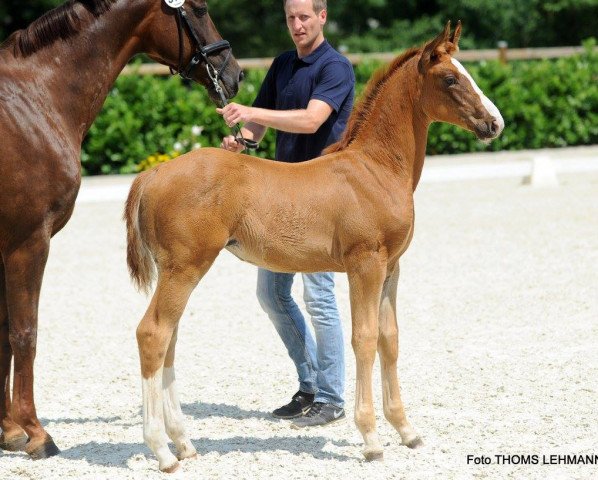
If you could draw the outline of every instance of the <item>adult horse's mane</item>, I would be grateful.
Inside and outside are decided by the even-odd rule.
[[[373,105],[382,87],[393,74],[404,64],[413,57],[421,52],[421,48],[411,48],[406,51],[389,64],[381,67],[375,71],[371,78],[368,82],[362,94],[361,99],[355,107],[349,119],[347,127],[341,139],[324,150],[323,154],[328,154],[342,150],[348,146],[355,138],[358,134],[363,124],[370,114]]]
[[[13,33],[4,43],[0,45],[0,49],[13,48],[13,55],[26,57],[47,46],[59,39],[65,40],[79,32],[82,26],[82,21],[76,10],[76,5],[81,4],[93,17],[98,17],[110,9],[116,0],[68,0],[67,2],[48,12],[33,22],[26,28]]]

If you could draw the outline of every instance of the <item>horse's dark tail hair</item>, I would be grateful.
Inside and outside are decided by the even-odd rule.
[[[156,271],[153,255],[140,227],[141,223],[140,214],[142,214],[141,205],[145,185],[152,176],[150,172],[145,172],[138,175],[132,185],[127,199],[123,217],[126,223],[127,235],[127,262],[130,276],[138,290],[148,293],[153,283],[155,277]]]

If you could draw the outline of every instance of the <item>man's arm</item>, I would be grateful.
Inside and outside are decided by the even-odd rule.
[[[217,109],[217,112],[222,115],[227,125],[232,126],[241,122],[245,123],[244,129],[248,129],[248,125],[255,124],[265,127],[268,127],[291,133],[311,134],[316,132],[320,127],[328,118],[334,109],[324,101],[316,99],[311,99],[306,109],[290,110],[273,110],[246,106],[235,103],[230,103],[222,109]]]

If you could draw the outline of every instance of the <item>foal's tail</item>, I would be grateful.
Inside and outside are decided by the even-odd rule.
[[[124,218],[126,222],[127,234],[127,262],[130,275],[137,289],[148,293],[155,276],[155,265],[151,251],[143,236],[143,233],[140,228],[140,205],[144,190],[145,185],[151,177],[152,172],[143,172],[137,176],[132,185],[127,199],[124,214]]]

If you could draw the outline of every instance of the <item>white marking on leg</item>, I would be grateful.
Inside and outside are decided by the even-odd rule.
[[[163,368],[162,367],[157,370],[155,375],[146,379],[142,377],[143,407],[144,439],[146,444],[150,448],[157,458],[159,462],[159,467],[161,471],[169,470],[176,466],[178,462],[176,457],[170,451],[167,444],[168,440],[166,434],[163,414],[162,385]]]
[[[178,454],[179,459],[194,457],[197,453],[194,447],[186,434],[184,423],[184,417],[181,409],[176,386],[176,381],[174,367],[165,367],[163,375],[163,403],[166,432],[175,444]]]
[[[470,82],[474,90],[479,96],[482,103],[487,110],[496,120],[498,124],[498,128],[497,135],[501,133],[504,128],[504,121],[502,116],[500,112],[493,102],[488,99],[477,85],[469,73],[458,60],[452,58],[452,63],[456,66],[460,73],[466,77]]]
[[[403,426],[398,429],[401,437],[402,441],[403,444],[407,445],[414,441],[414,440],[418,438],[418,434],[417,433],[411,426],[412,425],[406,424],[408,425]]]

